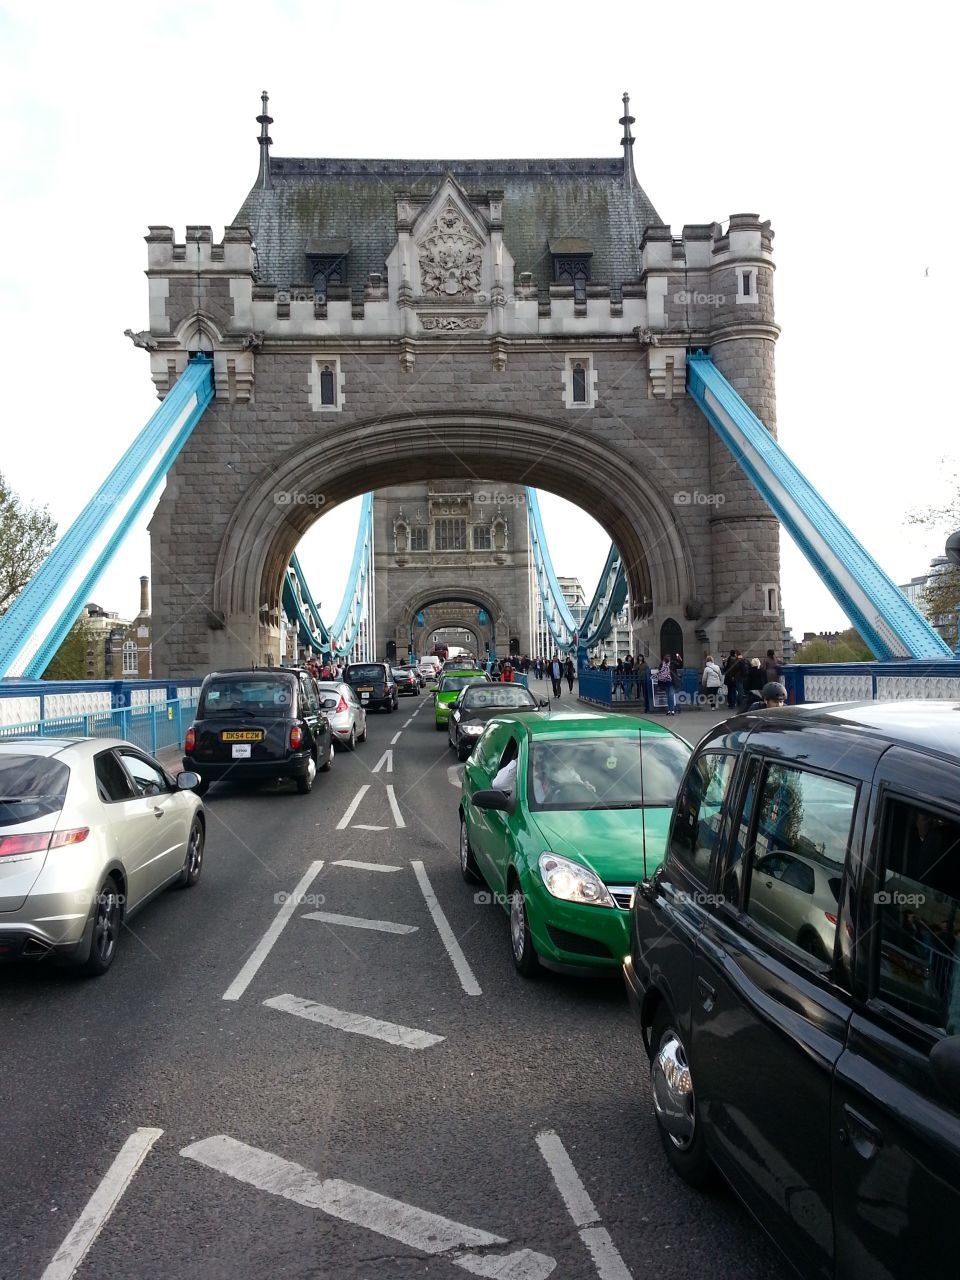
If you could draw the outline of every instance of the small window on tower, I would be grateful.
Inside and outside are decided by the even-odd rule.
[[[743,273],[743,292],[744,296],[750,296],[752,292],[752,282],[751,273],[747,271]]]
[[[336,402],[336,385],[334,371],[329,364],[325,364],[321,367],[320,376],[320,404],[326,406],[334,406]]]
[[[572,396],[574,403],[586,403],[586,372],[582,362],[578,361],[573,365],[572,380]]]
[[[339,356],[316,357],[311,361],[310,382],[310,407],[317,412],[338,412],[343,410],[345,398],[345,376],[341,366]]]
[[[491,532],[489,526],[474,526],[473,531],[473,550],[491,550]]]
[[[582,352],[567,355],[564,362],[563,377],[563,400],[566,409],[577,408],[591,409],[597,404],[597,375],[591,354]]]

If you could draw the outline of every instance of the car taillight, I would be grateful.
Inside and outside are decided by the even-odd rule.
[[[837,916],[828,912],[824,912],[826,919],[831,926],[836,926],[837,922]]]
[[[348,709],[348,705],[344,697],[341,695],[336,707],[336,713],[343,713]]]
[[[186,753],[192,753],[195,748],[196,742],[196,736],[194,727],[191,726],[187,731],[184,744]]]
[[[59,831],[55,833],[47,831],[0,837],[0,857],[45,851],[50,848],[79,843],[86,839],[89,833],[89,827]]]
[[[293,725],[290,730],[289,741],[291,750],[297,750],[301,747],[302,741],[302,731],[298,725]]]

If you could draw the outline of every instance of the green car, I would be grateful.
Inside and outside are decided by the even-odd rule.
[[[471,684],[482,683],[491,683],[490,677],[484,672],[473,670],[466,670],[455,672],[446,672],[441,675],[435,694],[435,719],[436,729],[440,731],[447,728],[450,711],[461,690]]]
[[[490,721],[465,765],[460,806],[460,866],[467,883],[487,882],[495,900],[509,912],[513,962],[522,976],[534,977],[541,961],[591,968],[619,968],[629,951],[630,904],[637,881],[652,875],[663,859],[672,809],[692,747],[664,726],[634,717],[575,710],[501,717]]]

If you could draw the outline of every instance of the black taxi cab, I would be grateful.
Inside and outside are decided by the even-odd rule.
[[[731,718],[709,731],[692,756],[675,804],[664,863],[636,888],[624,975],[650,1060],[652,1107],[666,1156],[679,1176],[698,1186],[718,1169],[802,1276],[852,1279],[958,1274],[958,1249],[953,1233],[960,1210],[960,704],[920,701],[774,709]]]

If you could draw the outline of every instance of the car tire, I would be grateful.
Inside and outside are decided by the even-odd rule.
[[[363,732],[359,736],[357,740],[360,742],[366,742],[367,738],[368,730],[366,721],[365,719],[364,724]]]
[[[459,847],[459,858],[461,873],[467,884],[476,884],[480,882],[481,878],[469,840],[465,822],[461,813],[460,824]]]
[[[438,732],[447,729],[447,725],[445,723],[438,721],[435,722],[435,727]]]
[[[352,726],[346,745],[347,749],[352,752],[356,749],[357,739],[355,726]]]
[[[700,1187],[712,1180],[713,1166],[706,1151],[703,1128],[697,1113],[693,1082],[685,1047],[678,1031],[676,1019],[667,1005],[663,1003],[655,1016],[651,1033],[651,1081],[654,1116],[665,1154],[674,1171],[690,1186]]]
[[[100,887],[95,899],[93,929],[89,955],[81,965],[81,971],[87,976],[103,976],[111,966],[115,957],[122,916],[122,910],[117,882],[112,876],[107,876]]]
[[[333,767],[335,755],[335,751],[333,742],[331,738],[329,746],[327,758],[322,766],[320,766],[320,772],[325,773],[329,773]]]
[[[199,880],[201,874],[205,840],[205,834],[203,824],[196,816],[193,820],[188,838],[185,860],[177,885],[181,888],[193,887]]]
[[[539,958],[534,948],[527,915],[524,895],[518,879],[514,875],[509,893],[510,907],[509,913],[511,952],[515,969],[522,977],[531,979],[537,976],[540,970]]]
[[[312,756],[309,756],[307,764],[307,772],[303,775],[296,778],[296,787],[298,794],[305,795],[311,792],[316,773],[316,762]]]

